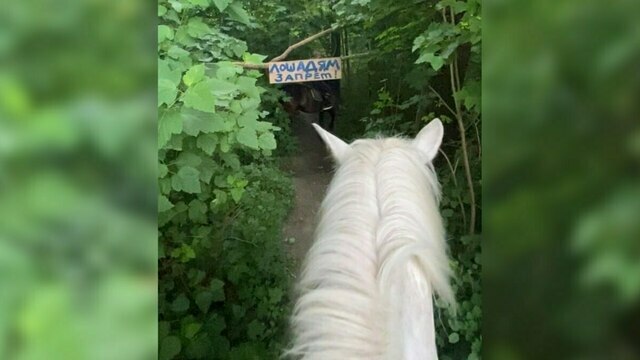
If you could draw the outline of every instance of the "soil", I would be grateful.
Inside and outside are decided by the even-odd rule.
[[[306,254],[312,244],[314,231],[317,223],[317,214],[329,183],[332,177],[333,164],[324,144],[311,125],[312,121],[317,123],[318,114],[309,114],[300,112],[293,120],[292,129],[299,142],[298,153],[290,158],[285,169],[292,172],[295,191],[295,197],[294,206],[283,228],[284,239],[293,239],[293,243],[287,243],[290,253],[296,263],[296,269],[298,273]]]

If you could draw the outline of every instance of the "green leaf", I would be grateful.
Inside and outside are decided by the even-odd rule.
[[[207,219],[206,213],[208,209],[206,205],[201,201],[197,199],[193,199],[189,204],[189,208],[188,212],[189,218],[195,222],[200,223],[205,223]]]
[[[171,179],[169,178],[165,178],[167,179],[160,179],[158,183],[159,183],[160,193],[164,194],[168,194],[171,192],[172,188],[171,183]]]
[[[206,157],[202,159],[202,163],[199,169],[200,169],[200,180],[208,184],[216,169],[216,164],[211,158],[207,157]]]
[[[204,335],[201,331],[201,334],[193,339],[193,341],[188,344],[185,352],[188,359],[207,359],[207,356],[211,356],[212,349],[215,349],[215,354],[221,358],[227,358],[223,356],[227,352],[229,347],[228,342],[224,345],[220,345],[220,341],[216,342],[215,338],[216,339],[221,339],[225,341],[227,340],[219,336],[214,336],[214,341],[210,340],[208,334]]]
[[[233,113],[238,114],[239,114],[243,112],[243,109],[240,101],[236,100],[232,100],[230,103],[229,108]]]
[[[235,56],[239,57],[244,53],[247,51],[247,47],[246,43],[242,42],[238,42],[230,46],[230,48],[235,55]]]
[[[164,149],[168,149],[181,151],[182,150],[183,140],[185,136],[185,134],[181,133],[179,134],[174,134],[172,135],[170,140],[165,144]]]
[[[236,154],[231,153],[228,153],[224,154],[220,154],[220,158],[224,161],[225,165],[229,166],[230,167],[235,171],[239,171],[240,169],[241,164],[239,158]]]
[[[255,110],[249,110],[241,115],[237,118],[237,122],[238,126],[243,127],[250,127],[255,128],[256,123],[259,116],[259,113]]]
[[[177,95],[177,89],[180,79],[180,71],[176,69],[172,71],[167,60],[158,60],[158,106],[163,104],[171,105],[174,101]]]
[[[223,132],[228,130],[231,124],[226,124],[227,118],[221,114],[217,114],[215,115],[188,108],[183,108],[181,111],[184,132],[192,136],[196,136],[200,133]]]
[[[167,8],[161,5],[158,5],[158,17],[160,17],[167,13]]]
[[[261,322],[257,320],[253,320],[247,327],[247,334],[250,340],[256,340],[259,336],[263,334],[266,329],[266,327]]]
[[[244,53],[243,56],[243,61],[247,63],[257,64],[261,64],[263,61],[267,56],[256,54]]]
[[[232,19],[242,23],[246,25],[251,25],[250,16],[242,6],[240,2],[234,2],[227,7],[227,12]]]
[[[202,162],[201,156],[189,151],[182,151],[178,156],[174,162],[179,167],[189,166],[195,168],[197,168]]]
[[[212,92],[216,95],[225,95],[230,94],[238,90],[238,86],[236,84],[223,80],[214,78],[209,80],[208,83]]]
[[[205,290],[200,292],[196,295],[196,301],[195,299],[196,304],[201,311],[206,314],[207,313],[212,302],[212,296],[211,292]]]
[[[264,150],[272,150],[276,149],[277,144],[274,136],[273,133],[267,132],[268,133],[264,133],[259,137],[258,141],[259,143],[259,147]]]
[[[180,27],[176,29],[175,40],[178,44],[180,44],[189,48],[196,46],[198,46],[198,41],[192,37],[189,33],[188,29],[189,30],[188,26],[185,25]]]
[[[180,82],[181,75],[181,71],[176,68],[176,64],[174,61],[162,59],[158,59],[158,79],[166,79],[175,85],[178,86]],[[172,71],[172,66],[174,68]]]
[[[230,62],[219,62],[217,64],[216,77],[221,80],[226,80],[235,75],[242,73],[243,70],[242,67],[235,65]]]
[[[199,6],[203,8],[207,8],[210,5],[209,0],[188,0],[189,2],[195,6]]]
[[[213,1],[215,5],[221,12],[225,10],[231,1],[232,0],[213,0]]]
[[[242,98],[240,101],[241,107],[245,110],[257,109],[259,107],[260,103],[260,99],[245,97],[247,98]]]
[[[200,18],[192,18],[189,22],[187,26],[187,33],[191,36],[196,38],[200,38],[212,33],[212,32],[208,25],[203,22]]]
[[[158,212],[163,212],[173,208],[174,205],[171,203],[167,197],[163,195],[159,195],[158,198]]]
[[[170,323],[167,321],[159,321],[158,324],[158,336],[163,339],[167,336],[169,335],[170,329]]]
[[[227,196],[226,192],[222,191],[215,189],[217,190],[214,190],[215,199],[211,201],[210,206],[212,210],[217,206],[224,205],[227,201]]]
[[[417,59],[415,63],[418,64],[426,62],[430,63],[431,67],[435,70],[437,71],[442,67],[444,63],[444,59],[440,56],[433,54],[435,53],[429,52],[425,52]]]
[[[206,325],[208,333],[213,335],[220,334],[220,332],[226,328],[226,326],[225,319],[217,314],[212,314],[214,315],[209,318],[209,320]]]
[[[173,29],[166,25],[159,25],[158,28],[158,43],[160,43],[164,41],[165,40],[171,40],[174,38],[174,34]]]
[[[269,296],[272,303],[276,304],[280,302],[282,298],[283,294],[283,293],[282,289],[278,288],[273,288],[268,290]]]
[[[164,15],[164,19],[173,21],[174,23],[179,24],[181,22],[177,12],[173,9],[171,9],[167,11],[168,12]]]
[[[232,188],[230,191],[230,193],[234,201],[238,204],[242,197],[242,196],[244,193],[244,189],[242,188]]]
[[[216,148],[218,141],[218,137],[214,134],[200,134],[197,139],[196,146],[202,150],[208,155],[212,155]]]
[[[448,6],[453,10],[455,14],[458,14],[463,12],[467,10],[467,6],[466,2],[453,0],[444,0],[442,1],[441,1],[437,4],[436,9],[440,10],[445,7]]]
[[[158,145],[161,149],[170,139],[172,134],[178,134],[182,132],[183,128],[183,122],[179,112],[175,111],[163,111],[158,121]]]
[[[204,64],[198,64],[193,66],[187,71],[183,77],[183,82],[188,86],[190,86],[198,82],[203,79],[205,72],[205,68]]]
[[[196,258],[196,255],[194,249],[186,243],[182,243],[180,247],[175,249],[171,252],[171,256],[180,260],[180,262],[185,263],[189,262],[192,259]]]
[[[264,91],[263,88],[259,87],[255,85],[257,79],[250,77],[244,76],[240,76],[236,82],[240,91],[246,94],[250,97],[254,97],[259,98],[260,94]]]
[[[181,342],[179,338],[175,336],[168,336],[161,340],[159,354],[159,360],[170,360],[180,353],[181,349]]]
[[[224,288],[224,282],[218,279],[213,279],[210,284],[209,288],[211,292],[213,302],[214,301],[224,301],[225,299]]]
[[[158,164],[158,177],[160,178],[164,178],[168,173],[168,167],[164,164]]]
[[[207,82],[200,82],[192,87],[188,88],[181,98],[185,106],[198,110],[212,113],[215,112],[215,102],[216,100],[211,90],[211,85]]]
[[[459,339],[459,334],[455,332],[454,332],[450,334],[448,338],[449,342],[449,343],[454,344],[459,342],[460,338]]]
[[[190,302],[188,298],[182,293],[172,302],[171,308],[173,312],[186,312],[189,308]]]
[[[180,59],[180,58],[189,56],[190,53],[182,48],[176,45],[172,45],[167,52],[169,56],[170,57],[174,59]]]
[[[185,328],[184,335],[186,338],[191,339],[195,336],[202,327],[202,324],[198,323],[188,323]]]
[[[238,132],[236,137],[239,143],[253,149],[258,150],[259,148],[258,138],[255,129],[248,127],[242,127]]]
[[[480,82],[471,80],[467,82],[459,92],[455,95],[464,105],[467,110],[479,109],[481,105],[480,102],[481,91]]]
[[[176,12],[180,13],[182,11],[183,7],[182,3],[180,1],[176,0],[169,0],[169,2]]]
[[[199,178],[200,172],[196,169],[192,167],[186,166],[180,169],[172,178],[172,188],[177,191],[183,191],[189,193],[200,193],[201,191],[200,182]]]
[[[177,86],[168,79],[158,78],[158,106],[161,106],[163,104],[171,105],[175,101],[178,91]]]
[[[438,71],[442,67],[444,63],[444,59],[443,58],[438,56],[439,57],[433,57],[435,58],[431,61],[430,62],[434,70]]]

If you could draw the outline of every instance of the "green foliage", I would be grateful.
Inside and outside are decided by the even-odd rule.
[[[289,273],[280,231],[293,197],[291,180],[280,172],[272,156],[277,151],[280,155],[292,149],[291,136],[288,132],[288,119],[279,108],[280,92],[261,86],[263,73],[234,65],[233,60],[260,64],[266,57],[248,52],[246,43],[231,35],[253,27],[252,18],[239,1],[171,0],[159,4],[158,112],[159,188],[158,204],[160,233],[160,358],[165,359],[181,358],[199,359],[275,358],[281,350],[288,309]]]
[[[105,2],[67,1],[52,3],[18,1],[3,3],[0,19],[2,26],[0,82],[0,229],[0,358],[64,360],[101,359],[153,359],[157,355],[156,246],[155,176],[156,118],[153,108],[155,67],[152,48],[156,36],[149,2],[115,1]]]

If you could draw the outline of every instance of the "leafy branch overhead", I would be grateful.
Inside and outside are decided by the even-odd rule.
[[[332,27],[334,28],[329,28],[308,37],[291,45],[281,54],[268,61],[271,62],[285,61],[288,55],[294,50],[310,43],[319,38],[339,29],[339,27]],[[268,64],[262,62],[267,57],[254,57],[243,58],[244,62],[234,62],[234,65],[240,66],[247,69],[268,69]],[[372,52],[366,52],[362,53],[354,54],[339,57],[343,60],[347,60],[364,57],[372,56]]]

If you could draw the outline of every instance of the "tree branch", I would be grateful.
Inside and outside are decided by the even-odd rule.
[[[456,189],[458,188],[458,182],[457,184],[455,169],[452,165],[448,157],[444,151],[440,147],[439,151],[444,157],[448,165],[452,175],[452,181]],[[466,228],[467,223],[467,219],[465,210],[463,202],[461,197],[458,193],[457,198],[458,202],[462,215],[463,220],[463,224]],[[456,162],[456,166],[457,168],[457,164]]]
[[[374,55],[370,52],[366,52],[364,53],[360,53],[343,56],[340,57],[341,60],[350,60],[356,58],[364,57]]]
[[[475,193],[473,186],[473,182],[470,169],[470,164],[468,155],[466,134],[460,105],[455,95],[459,89],[456,89],[455,75],[454,73],[455,63],[457,59],[454,58],[454,63],[449,65],[450,75],[450,79],[454,95],[454,101],[456,113],[456,118],[460,134],[463,159],[465,172],[470,199],[470,204],[471,210],[470,215],[469,234],[471,235],[475,233],[476,208]]]
[[[318,33],[289,46],[282,54],[270,60],[270,62],[275,62],[285,60],[289,53],[295,49],[313,41],[314,40],[332,32],[338,28],[328,28]]]
[[[455,118],[457,116],[456,112],[452,109],[438,92],[430,85],[429,86],[430,90],[433,91],[443,104],[451,113]]]
[[[475,231],[476,211],[476,204],[475,193],[473,185],[473,180],[471,174],[467,145],[466,133],[463,118],[461,107],[460,103],[456,96],[460,89],[457,59],[457,54],[454,53],[453,61],[449,63],[450,80],[454,103],[456,118],[461,139],[461,144],[465,174],[470,198],[470,213],[469,234],[473,235]],[[446,10],[443,8],[441,12],[444,22],[449,22],[446,15]],[[452,12],[450,23],[455,26],[455,18]]]
[[[240,66],[246,69],[253,69],[258,70],[267,69],[268,67],[268,63],[254,64],[250,63],[238,62],[234,62],[233,65]],[[350,60],[356,58],[364,57],[372,55],[374,55],[368,52],[366,53],[360,53],[346,56],[338,57],[342,60]]]
[[[234,62],[233,65],[240,66],[246,69],[251,69],[260,70],[269,68],[267,63],[257,64],[241,62]]]
[[[268,62],[274,62],[283,61],[292,51],[334,31],[339,28],[329,28],[306,38],[296,43],[291,45],[281,54],[273,58]],[[241,62],[235,62],[232,64],[248,69],[254,69],[259,70],[268,68],[268,63],[256,64]],[[347,59],[364,56],[368,55],[370,53],[364,53],[341,57],[341,59]]]

